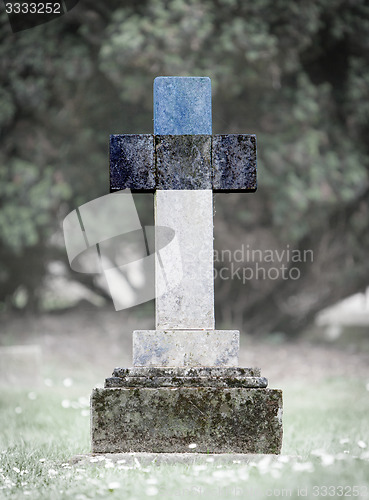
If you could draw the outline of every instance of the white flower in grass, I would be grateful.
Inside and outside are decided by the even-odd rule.
[[[321,456],[326,454],[325,450],[321,449],[316,449],[312,451],[311,454],[312,455],[317,456]]]
[[[120,488],[121,486],[119,482],[115,481],[108,483],[108,487],[109,491],[113,491]]]
[[[81,410],[81,416],[86,417],[88,417],[90,415],[90,411],[86,409],[82,409],[84,410]]]
[[[117,461],[117,464],[121,464],[126,463],[126,460],[125,459],[121,459]]]
[[[196,471],[200,471],[207,470],[207,465],[203,464],[201,464],[195,465],[197,464],[193,465],[193,470]]]
[[[328,466],[332,465],[335,461],[335,457],[332,455],[329,454],[325,454],[321,456],[321,464],[324,466]]]
[[[81,407],[89,407],[90,405],[90,403],[89,398],[85,397],[84,398],[83,396],[78,398],[78,401]]]
[[[272,464],[273,469],[281,470],[283,467],[283,463],[276,461]]]
[[[272,458],[269,456],[265,456],[257,463],[257,467],[260,473],[263,474],[267,473],[269,470],[271,463]]]
[[[367,445],[364,441],[360,440],[357,443],[360,448],[364,449],[368,446]]]
[[[345,460],[347,459],[347,455],[344,453],[337,453],[339,454],[335,455],[335,459],[338,460]]]
[[[15,473],[20,473],[20,469],[16,467],[13,467],[13,471],[17,472]]]
[[[37,396],[38,395],[34,392],[29,392],[28,394],[28,398],[31,400],[36,400]]]
[[[349,442],[349,438],[341,438],[339,441],[339,443],[343,445],[344,444],[350,443]]]
[[[154,485],[158,483],[158,480],[154,477],[150,477],[146,480],[147,484]]]
[[[310,462],[300,463],[302,462],[297,462],[292,465],[292,469],[297,472],[313,472],[314,470],[313,464]]]
[[[31,492],[27,490],[26,489],[23,493],[23,494],[29,496],[27,495],[31,495]]]
[[[100,461],[100,459],[96,457],[92,457],[90,460],[91,463],[95,463]]]
[[[214,458],[212,457],[208,457],[206,460],[206,462],[210,463],[214,462]]]
[[[49,469],[48,472],[49,477],[54,477],[59,473],[54,469]]]
[[[64,408],[69,408],[71,405],[70,401],[66,399],[61,402],[61,406]]]
[[[281,476],[281,472],[279,470],[275,469],[271,469],[270,473],[273,478],[275,479],[279,479]]]
[[[114,463],[110,461],[106,461],[105,466],[105,468],[114,468]]]
[[[220,470],[214,470],[212,474],[213,478],[218,479],[227,480],[231,482],[235,482],[237,481],[237,477],[236,470],[234,469],[224,469]]]
[[[190,449],[194,449],[198,446],[197,445],[196,443],[192,443],[188,445],[188,448]]]
[[[249,478],[249,472],[247,468],[245,467],[243,467],[239,469],[238,474],[239,479],[243,481],[247,481]]]
[[[15,411],[16,414],[21,414],[23,410],[22,409],[22,408],[18,406],[19,407],[16,407],[14,411]]]
[[[40,464],[41,463],[43,463],[47,460],[44,458],[43,458],[39,459]]]
[[[63,380],[63,385],[66,387],[71,387],[73,385],[73,381],[72,379],[68,377]]]
[[[226,471],[222,470],[216,470],[212,472],[212,476],[215,478],[224,478],[225,474]]]
[[[150,487],[146,489],[146,495],[149,496],[156,496],[158,494],[159,490],[154,486],[150,486]]]

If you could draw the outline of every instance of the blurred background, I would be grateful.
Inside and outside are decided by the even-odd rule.
[[[367,345],[369,329],[369,301],[366,289],[369,283],[369,10],[366,0],[311,0],[304,2],[265,0],[250,2],[238,0],[107,0],[103,2],[83,0],[68,14],[49,23],[13,35],[4,10],[0,17],[0,135],[0,344],[7,348],[15,344],[40,344],[51,353],[67,357],[78,365],[83,354],[93,366],[102,354],[98,343],[103,341],[107,359],[112,356],[129,363],[132,329],[154,327],[154,301],[116,313],[109,295],[96,276],[72,272],[68,264],[62,232],[62,220],[72,209],[109,192],[108,153],[109,133],[153,133],[152,85],[158,75],[209,76],[212,80],[213,106],[213,133],[256,133],[258,142],[258,191],[254,194],[216,194],[215,199],[215,269],[247,269],[247,279],[215,279],[217,328],[239,328],[249,343],[266,335],[272,344],[308,335],[310,339],[332,341],[345,338],[353,350]],[[134,195],[143,225],[153,223],[153,195]],[[287,280],[281,270],[281,265],[294,272]],[[266,274],[256,274],[256,266],[263,267]],[[74,344],[80,334],[86,341]],[[279,271],[267,274],[271,266]]]

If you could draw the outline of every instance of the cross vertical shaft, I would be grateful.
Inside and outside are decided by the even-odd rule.
[[[178,241],[182,263],[182,279],[179,285],[160,295],[159,291],[165,288],[164,280],[168,283],[176,282],[177,266],[167,266],[163,274],[160,258],[156,260],[156,326],[157,330],[174,329],[215,329],[214,310],[213,262],[213,197],[210,182],[209,188],[200,190],[184,189],[181,184],[176,184],[177,189],[158,189],[155,194],[155,226],[167,226],[174,230]],[[209,78],[186,78],[158,77],[154,84],[154,135],[159,136],[170,136],[169,140],[174,142],[176,136],[212,135],[211,114],[211,83]],[[169,163],[169,168],[173,169],[174,165],[170,165],[175,159],[166,156],[164,138],[156,143],[157,154]],[[201,147],[203,143],[188,143],[191,153]],[[158,249],[166,246],[160,242],[160,232],[155,243]]]

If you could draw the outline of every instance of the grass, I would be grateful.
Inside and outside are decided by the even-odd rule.
[[[210,458],[198,465],[144,465],[137,461],[132,465],[105,460],[71,465],[70,460],[74,455],[90,453],[88,401],[90,386],[46,387],[35,392],[10,390],[0,392],[0,498],[22,499],[28,496],[33,499],[70,499],[81,500],[93,498],[110,499],[137,499],[153,497],[162,499],[187,498],[213,499],[286,497],[290,498],[351,497],[365,498],[369,496],[369,394],[364,380],[342,378],[329,379],[314,385],[297,381],[284,386],[284,443],[281,457],[275,461],[266,456],[248,464],[236,463],[221,465]]]

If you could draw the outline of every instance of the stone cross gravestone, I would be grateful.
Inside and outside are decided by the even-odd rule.
[[[195,77],[158,77],[154,83],[154,135],[112,135],[110,146],[110,175],[112,191],[130,188],[132,192],[155,192],[155,225],[173,229],[179,242],[181,266],[177,265],[178,256],[164,255],[164,273],[159,249],[156,260],[156,330],[137,331],[133,332],[133,368],[116,368],[103,389],[95,389],[91,397],[92,427],[92,448],[94,452],[189,452],[189,444],[196,443],[196,452],[280,453],[282,441],[282,393],[278,390],[267,389],[267,380],[260,376],[260,369],[238,367],[239,331],[215,330],[213,271],[213,192],[256,191],[256,139],[254,135],[212,135],[211,112],[211,83],[209,78]],[[156,249],[165,248],[165,242],[160,241],[162,232],[156,235]],[[172,282],[179,284],[173,287],[165,285]],[[178,268],[182,274],[178,280]]]

